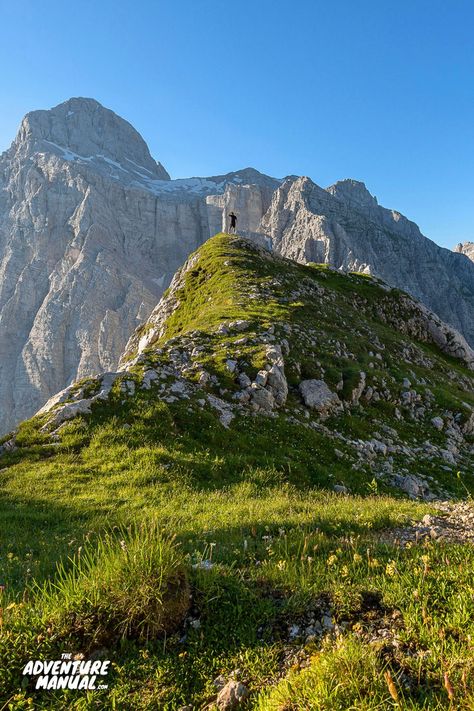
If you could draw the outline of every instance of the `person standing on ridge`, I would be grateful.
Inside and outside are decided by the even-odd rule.
[[[233,211],[229,214],[230,223],[229,232],[235,234],[236,232],[236,227],[237,217]]]

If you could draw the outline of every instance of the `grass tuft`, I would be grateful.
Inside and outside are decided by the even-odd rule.
[[[62,639],[74,638],[87,650],[116,642],[120,639],[131,638],[150,640],[173,632],[183,621],[190,605],[190,592],[187,577],[178,546],[159,532],[154,525],[141,525],[130,533],[119,529],[100,538],[96,546],[87,545],[78,552],[69,568],[60,563],[54,581],[47,581],[39,592],[43,610],[43,618],[55,636]]]

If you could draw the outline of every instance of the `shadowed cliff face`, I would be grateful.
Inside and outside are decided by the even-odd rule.
[[[252,226],[258,223],[278,182],[251,169],[222,176],[172,181],[163,166],[153,160],[143,139],[130,124],[92,99],[72,99],[49,111],[34,111],[24,118],[15,141],[0,159],[0,433],[31,414],[51,395],[73,380],[114,367],[130,334],[148,315],[175,272],[191,251],[221,227],[229,201],[242,207],[254,201],[261,210],[253,217]],[[207,196],[217,196],[219,205],[206,204]]]
[[[338,269],[361,271],[379,276],[391,285],[406,290],[424,303],[444,320],[460,330],[470,343],[474,345],[474,264],[463,256],[440,247],[422,235],[417,226],[399,213],[379,206],[362,183],[350,180],[341,181],[325,190],[317,186],[308,178],[286,181],[274,194],[271,206],[262,221],[261,229],[272,239],[274,249],[285,256],[303,263],[314,262],[330,264]]]

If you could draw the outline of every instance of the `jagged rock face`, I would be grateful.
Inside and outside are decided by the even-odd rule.
[[[464,243],[459,243],[454,250],[457,253],[463,254],[473,261],[474,261],[474,242],[466,242]]]
[[[345,180],[323,190],[306,178],[290,178],[283,183],[250,168],[220,176],[171,180],[164,167],[152,158],[144,141],[131,125],[92,99],[72,99],[48,111],[35,111],[25,117],[12,147],[0,157],[0,434],[34,412],[52,395],[76,379],[114,369],[131,333],[147,318],[178,267],[184,263],[189,254],[212,235],[227,228],[227,214],[232,210],[238,214],[237,232],[300,262],[325,262],[339,268],[370,272],[417,297],[474,344],[474,264],[465,256],[471,253],[464,245],[461,255],[440,248],[422,236],[416,225],[398,213],[379,206],[361,182]]]
[[[235,174],[234,182],[227,182],[225,190],[221,195],[207,195],[206,202],[208,207],[209,225],[211,235],[229,230],[228,215],[232,210],[238,215],[237,229],[238,233],[246,237],[250,237],[258,241],[262,241],[260,225],[263,216],[270,206],[274,192],[281,182],[259,173],[251,168]],[[218,176],[213,179],[221,182],[227,176]]]
[[[474,264],[460,255],[438,246],[422,235],[417,226],[398,213],[379,206],[362,183],[351,180],[341,181],[325,190],[317,186],[308,177],[287,181],[274,193],[271,205],[261,222],[261,231],[271,238],[274,249],[284,256],[305,263],[311,262],[328,263],[338,269],[370,273],[381,278],[389,284],[407,291],[425,304],[445,321],[461,331],[470,344],[474,345]]]
[[[131,333],[149,314],[178,267],[223,221],[222,213],[233,207],[255,204],[249,224],[252,229],[269,205],[271,192],[279,183],[250,169],[225,176],[171,181],[165,169],[152,158],[144,141],[130,124],[91,99],[72,99],[48,111],[35,111],[25,116],[12,147],[0,157],[0,433],[32,414],[54,393],[76,379],[114,368]],[[216,205],[206,204],[206,196],[216,196]]]
[[[97,163],[104,162],[114,169],[113,162],[120,164],[125,159],[125,168],[137,168],[155,179],[169,180],[169,175],[160,163],[156,163],[151,156],[146,144],[138,133],[130,124],[110,110],[105,110],[97,101],[90,99],[74,98],[50,110],[39,110],[27,114],[21,124],[17,137],[10,150],[20,157],[30,158],[32,147],[48,150],[48,146],[60,153],[79,156],[85,160]]]

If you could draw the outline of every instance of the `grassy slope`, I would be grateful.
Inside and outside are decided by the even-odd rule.
[[[473,702],[470,638],[472,634],[472,551],[459,546],[430,545],[427,549],[398,550],[378,543],[376,531],[426,513],[428,506],[403,499],[386,483],[375,483],[374,470],[339,443],[345,457],[335,456],[333,441],[309,427],[295,391],[291,391],[286,411],[273,418],[238,414],[228,431],[221,426],[214,412],[197,406],[198,397],[166,404],[150,389],[125,399],[117,384],[108,403],[95,407],[92,415],[72,421],[62,430],[59,444],[40,432],[41,417],[22,424],[17,439],[20,449],[1,458],[1,558],[6,601],[16,603],[5,615],[3,650],[8,669],[4,672],[5,700],[15,697],[12,708],[28,708],[28,697],[37,708],[176,708],[188,702],[199,708],[216,696],[211,680],[238,667],[252,692],[249,706],[258,708],[387,709],[392,701],[382,673],[389,664],[405,708],[449,708],[443,677],[446,671],[455,687],[460,709]],[[465,416],[465,403],[474,399],[461,385],[467,374],[461,366],[425,344],[414,345],[434,366],[405,364],[400,353],[409,341],[377,318],[376,309],[382,298],[397,300],[397,292],[387,295],[368,277],[339,275],[320,267],[305,267],[265,258],[221,235],[201,247],[199,263],[187,274],[178,309],[169,319],[164,337],[148,351],[149,363],[169,362],[169,352],[155,353],[173,337],[175,349],[186,347],[186,333],[205,348],[199,360],[230,394],[237,388],[224,363],[235,353],[252,377],[264,363],[264,347],[258,336],[273,325],[279,341],[285,323],[293,326],[285,368],[290,385],[305,377],[323,377],[333,386],[343,377],[347,393],[364,369],[372,381],[400,393],[403,376],[424,378],[436,397],[436,415],[447,409]],[[50,653],[57,641],[41,629],[41,596],[24,595],[30,581],[52,577],[58,560],[72,554],[106,528],[149,520],[177,539],[190,576],[193,593],[193,613],[202,623],[181,642],[182,630],[165,640],[145,644],[128,641],[107,650],[115,668],[110,692],[41,694],[20,691],[18,669],[27,657]],[[328,600],[336,620],[350,622],[343,637],[309,645],[304,656],[311,666],[300,672],[296,665],[287,678],[267,693],[268,683],[282,675],[291,646],[283,630],[322,600]],[[402,441],[413,446],[427,439],[441,444],[444,437],[425,421],[396,420],[393,406],[384,400],[354,410],[324,424],[354,438],[368,439],[384,425],[396,428]],[[401,611],[400,645],[396,653],[365,644],[358,628],[367,591],[377,591],[382,602],[377,611]],[[458,495],[472,488],[472,467],[466,459],[460,480],[439,461],[407,460],[394,464],[435,478],[440,485]],[[242,334],[217,334],[217,325],[240,318],[251,321],[249,342],[235,346]],[[342,498],[323,489],[337,482],[349,486],[356,495]],[[382,363],[367,355],[375,337],[385,344]],[[343,342],[356,359],[334,355],[334,341]],[[315,298],[304,280],[324,286],[327,296]],[[194,566],[205,558],[215,564],[210,571]],[[347,680],[352,672],[361,679],[355,687]],[[140,381],[140,367],[135,365],[133,377]],[[33,605],[35,623],[26,623]]]

